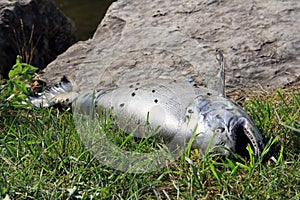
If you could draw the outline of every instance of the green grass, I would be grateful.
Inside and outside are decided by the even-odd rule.
[[[120,172],[105,166],[88,152],[76,131],[71,113],[53,108],[45,108],[28,110],[22,109],[14,109],[3,106],[0,110],[0,189],[0,198],[21,199],[296,199],[300,199],[300,112],[300,98],[299,89],[294,92],[278,90],[277,92],[262,93],[247,97],[244,101],[240,102],[252,117],[259,128],[263,133],[267,145],[263,156],[254,160],[233,160],[209,154],[201,158],[197,150],[193,150],[180,158],[174,163],[164,168],[154,172],[137,174]],[[115,135],[116,140],[121,144],[120,137],[126,137],[122,131],[107,127],[107,131]],[[126,138],[135,142],[141,142],[131,138]],[[127,145],[123,144],[127,148],[134,148]],[[136,148],[139,144],[133,143]]]

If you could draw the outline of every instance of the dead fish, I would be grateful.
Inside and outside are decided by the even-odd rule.
[[[36,97],[29,98],[32,103],[37,106],[47,106],[57,103],[72,103],[77,112],[88,114],[92,110],[97,111],[101,108],[107,112],[110,108],[114,116],[115,123],[129,134],[135,129],[134,136],[143,138],[150,136],[144,131],[147,126],[157,130],[154,134],[159,134],[168,141],[172,141],[170,145],[172,148],[184,146],[193,138],[192,147],[198,149],[204,154],[208,149],[215,148],[217,152],[223,155],[227,155],[234,152],[243,156],[247,156],[246,147],[249,143],[256,156],[260,155],[264,147],[262,135],[252,120],[241,107],[229,99],[225,97],[224,86],[224,63],[222,55],[218,53],[220,62],[219,83],[219,89],[213,90],[203,87],[195,87],[187,81],[183,80],[162,79],[148,80],[136,82],[96,92],[93,90],[82,93],[72,92],[72,84],[69,82],[63,82]]]

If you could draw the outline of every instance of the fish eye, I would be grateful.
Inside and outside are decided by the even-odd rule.
[[[226,130],[225,129],[224,127],[219,127],[215,129],[215,133],[218,134],[222,133]]]

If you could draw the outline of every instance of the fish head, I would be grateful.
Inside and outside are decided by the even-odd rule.
[[[188,113],[194,113],[190,117],[189,122],[191,123],[188,127],[197,127],[192,131],[195,135],[195,139],[192,147],[199,148],[205,153],[210,148],[214,148],[219,154],[229,155],[231,151],[245,157],[249,156],[248,150],[246,148],[249,143],[256,156],[260,155],[264,146],[262,136],[255,124],[242,108],[227,98],[217,96],[213,97],[204,96],[199,96],[187,112]]]

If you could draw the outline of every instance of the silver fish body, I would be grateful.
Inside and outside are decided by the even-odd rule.
[[[122,128],[128,133],[133,133],[137,137],[149,137],[145,131],[147,127],[153,130],[156,129],[155,134],[159,134],[167,140],[171,140],[170,147],[174,149],[179,146],[185,146],[194,135],[193,147],[199,149],[203,154],[210,148],[215,148],[221,154],[228,154],[232,151],[244,156],[247,154],[246,147],[249,142],[256,155],[260,155],[263,148],[263,140],[261,135],[254,123],[241,107],[230,100],[221,96],[217,91],[212,90],[202,87],[194,87],[187,82],[162,79],[161,80],[138,82],[107,90],[96,92],[91,91],[81,94],[74,98],[74,108],[80,113],[86,113],[95,108],[96,111],[103,110],[107,111],[111,109],[117,125]]]
[[[56,103],[67,104],[72,103],[73,107],[78,113],[87,114],[92,114],[89,112],[99,111],[107,113],[110,109],[115,119],[115,124],[129,133],[133,133],[137,137],[149,137],[149,134],[159,134],[167,140],[171,140],[169,146],[172,150],[185,145],[193,138],[192,146],[199,149],[202,153],[206,153],[208,149],[214,148],[221,154],[228,155],[231,151],[246,157],[247,155],[246,145],[250,144],[256,156],[261,154],[264,147],[262,135],[251,119],[242,108],[229,99],[225,97],[224,71],[225,67],[225,62],[222,53],[217,50],[217,59],[220,66],[219,73],[212,84],[207,87],[195,86],[184,80],[162,79],[155,78],[132,83],[125,84],[114,88],[106,88],[96,92],[93,90],[78,93],[74,91],[70,82],[63,82],[56,86],[49,89],[35,97],[29,97],[29,99],[35,106],[49,106]],[[148,129],[155,130],[155,132],[151,131],[144,131]]]

